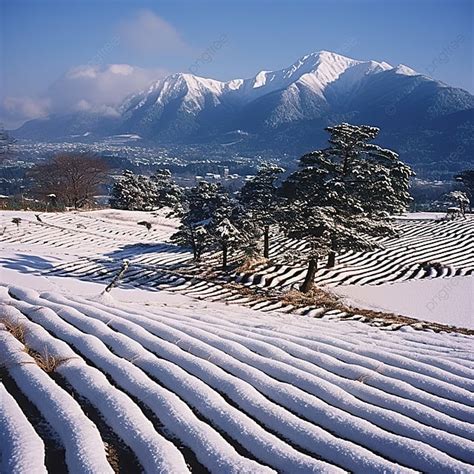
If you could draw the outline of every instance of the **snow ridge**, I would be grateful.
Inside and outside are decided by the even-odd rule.
[[[294,84],[308,88],[315,93],[323,97],[327,88],[341,80],[340,89],[347,91],[365,76],[393,68],[387,63],[383,62],[354,60],[338,54],[325,51],[320,51],[304,56],[287,68],[275,71],[261,71],[253,77],[248,79],[236,79],[225,82],[201,77],[186,73],[177,73],[156,82],[145,91],[139,93],[126,100],[121,109],[126,112],[135,111],[147,106],[162,106],[179,97],[183,100],[182,110],[187,112],[196,113],[204,108],[206,99],[210,98],[215,106],[225,102],[230,102],[243,105],[271,92],[285,89]],[[397,69],[398,73],[403,74],[404,69]]]
[[[423,354],[451,365],[451,353],[465,354],[472,341],[467,337],[427,333],[417,338],[412,331],[387,334],[355,322],[340,323],[261,313],[241,313],[221,309],[205,312],[156,305],[146,310],[136,304],[117,307],[113,297],[96,301],[58,292],[39,293],[33,290],[10,286],[1,288],[0,297],[8,323],[24,323],[27,346],[38,352],[45,350],[65,361],[56,369],[74,389],[98,408],[105,420],[130,447],[145,470],[152,472],[187,472],[185,461],[175,446],[177,440],[193,452],[202,466],[213,472],[245,473],[270,472],[447,472],[468,472],[474,460],[473,401],[474,369],[467,358],[457,358],[458,375],[419,359]],[[55,424],[67,451],[68,464],[72,469],[79,461],[83,472],[109,472],[99,434],[74,400],[34,364],[16,365],[11,374],[50,423],[56,423],[46,403],[60,403],[59,392],[64,393],[62,416],[74,417],[74,430],[65,430]],[[10,362],[27,357],[22,344],[2,327],[0,331],[0,354]],[[160,420],[171,442],[155,431],[141,409],[145,406]],[[51,402],[32,391],[32,379],[54,395]],[[11,403],[7,405],[8,415],[19,409]],[[77,439],[70,433],[84,433]],[[92,432],[84,441],[85,430]],[[8,443],[0,449],[10,449]],[[367,342],[377,340],[376,346]]]

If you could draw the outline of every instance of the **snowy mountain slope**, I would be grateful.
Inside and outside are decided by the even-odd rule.
[[[249,110],[263,109],[263,123],[273,127],[280,125],[279,117],[286,116],[285,121],[295,121],[314,116],[313,102],[328,103],[324,93],[331,86],[333,95],[349,94],[352,89],[366,77],[391,68],[387,63],[379,63],[372,61],[358,61],[324,51],[302,57],[290,67],[277,71],[261,71],[251,79],[222,82],[186,74],[175,74],[155,83],[147,90],[127,100],[121,107],[122,112],[126,118],[126,127],[133,130],[137,125],[136,120],[140,120],[139,128],[146,122],[152,122],[156,130],[168,126],[165,114],[177,121],[179,112],[186,114],[191,122],[198,113],[205,115],[214,109],[218,109],[213,117],[217,121],[225,119],[226,111],[233,114],[232,121],[240,121],[244,130],[250,128],[247,117]],[[262,102],[264,97],[274,97],[278,93],[279,100],[270,110]],[[220,127],[231,127],[231,122],[224,121]],[[312,97],[305,101],[301,96]]]
[[[204,97],[211,96],[218,102],[229,101],[241,105],[273,92],[286,89],[294,84],[305,86],[317,94],[323,96],[327,87],[331,85],[342,90],[347,91],[365,76],[393,68],[386,63],[379,63],[372,61],[358,61],[325,51],[321,51],[303,57],[288,68],[277,71],[261,71],[255,77],[243,80],[239,79],[223,82],[187,74],[174,74],[151,85],[149,89],[132,96],[120,107],[123,112],[132,112],[148,106],[164,105],[177,98],[182,98],[183,104],[190,106],[188,112],[195,113],[204,108]],[[340,86],[334,86],[336,82]]]
[[[103,117],[97,114],[78,113],[27,122],[13,134],[20,138],[65,140],[89,132],[86,140],[98,140],[113,134],[134,133],[151,142],[171,143],[219,143],[226,140],[225,135],[239,129],[249,134],[235,146],[248,149],[273,148],[295,154],[316,147],[324,146],[326,138],[322,130],[329,123],[345,121],[375,125],[382,129],[381,140],[400,151],[403,159],[422,168],[424,163],[444,161],[451,167],[464,160],[460,155],[452,160],[452,155],[461,145],[467,156],[474,146],[474,96],[465,91],[448,86],[419,73],[404,65],[394,67],[384,62],[354,60],[325,50],[304,56],[289,67],[276,71],[262,71],[248,79],[237,79],[226,82],[180,73],[161,79],[126,99],[118,109],[116,116]]]

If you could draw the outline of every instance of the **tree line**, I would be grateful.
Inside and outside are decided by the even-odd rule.
[[[195,261],[200,261],[205,252],[220,250],[222,254],[222,267],[227,270],[230,254],[240,250],[248,259],[263,258],[268,259],[271,240],[275,232],[283,232],[287,237],[303,240],[309,244],[306,278],[300,290],[307,292],[311,287],[320,259],[327,258],[327,267],[335,266],[337,254],[348,250],[357,251],[369,250],[378,247],[381,238],[396,234],[391,216],[404,212],[410,203],[409,182],[413,173],[410,167],[400,161],[398,154],[373,143],[379,132],[379,128],[368,126],[357,126],[345,123],[325,128],[329,135],[327,148],[306,154],[300,158],[297,170],[288,175],[282,167],[269,163],[262,165],[254,177],[246,182],[237,193],[229,193],[221,184],[202,181],[189,188],[183,188],[174,183],[169,170],[157,170],[152,176],[144,176],[125,171],[112,185],[109,203],[113,208],[146,211],[168,206],[180,220],[180,226],[172,238],[174,242],[191,248]],[[30,175],[33,182],[33,193],[45,201],[54,209],[71,207],[79,209],[93,202],[95,197],[110,177],[110,170],[103,160],[93,154],[61,154],[33,168]],[[474,194],[474,170],[466,170],[455,177],[463,186],[464,191],[454,191],[448,196],[463,214],[469,206]]]
[[[151,203],[155,205],[164,204],[160,189],[166,189],[166,198],[174,207],[175,214],[180,218],[180,227],[171,239],[178,244],[190,247],[197,262],[205,252],[218,249],[222,252],[222,268],[227,270],[230,253],[241,249],[247,257],[269,257],[270,240],[274,231],[279,230],[289,237],[306,241],[309,245],[307,272],[301,291],[307,292],[311,289],[320,259],[327,256],[327,266],[335,266],[337,253],[348,250],[359,251],[377,248],[380,238],[396,233],[391,216],[405,211],[411,200],[408,190],[410,177],[413,173],[409,167],[400,161],[396,153],[372,143],[380,130],[375,127],[344,124],[326,128],[330,136],[328,148],[302,155],[297,170],[284,178],[284,169],[272,164],[262,164],[256,175],[235,194],[229,194],[221,184],[202,181],[192,188],[182,189],[172,185],[170,176],[142,178],[125,173],[114,186],[111,204],[118,207],[127,206],[133,201],[132,208],[146,210]],[[139,191],[147,179],[147,191]]]

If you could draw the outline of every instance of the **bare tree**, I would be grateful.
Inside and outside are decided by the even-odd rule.
[[[30,171],[33,182],[33,192],[41,198],[48,200],[50,196],[55,196],[55,201],[68,207],[80,208],[89,203],[93,202],[93,198],[100,190],[100,186],[105,183],[108,177],[108,167],[104,160],[92,154],[77,154],[72,153],[57,155],[48,161],[37,165]]]

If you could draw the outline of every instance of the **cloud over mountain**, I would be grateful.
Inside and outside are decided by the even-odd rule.
[[[1,111],[6,120],[15,125],[20,125],[26,120],[42,117],[52,114],[64,114],[79,111],[88,111],[107,116],[113,116],[118,114],[117,107],[129,94],[146,87],[158,77],[166,76],[166,71],[158,69],[151,70],[125,64],[112,64],[108,65],[88,64],[72,68],[50,86],[44,94],[38,97],[7,97],[2,104]]]

